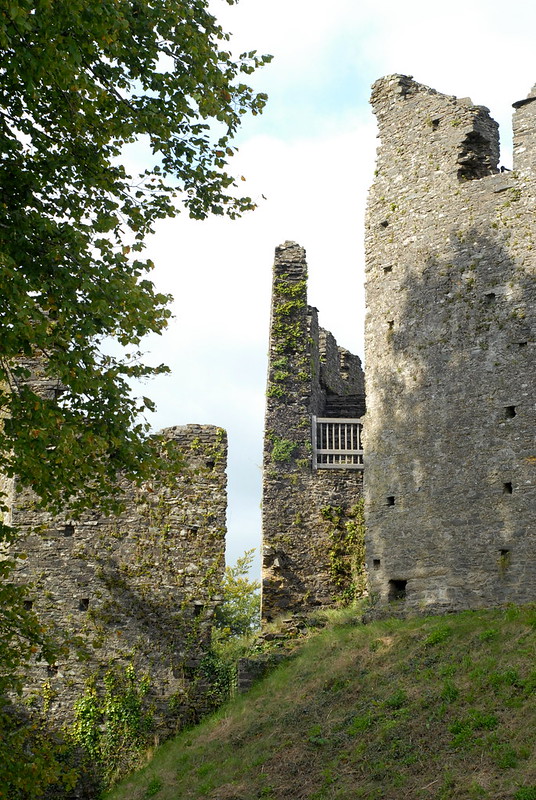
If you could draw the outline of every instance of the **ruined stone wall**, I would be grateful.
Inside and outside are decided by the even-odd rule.
[[[211,620],[221,584],[224,566],[226,499],[226,433],[213,426],[191,425],[166,429],[160,434],[171,440],[184,459],[184,467],[176,477],[159,475],[139,488],[125,483],[125,510],[118,516],[104,516],[94,509],[77,521],[68,515],[52,517],[36,509],[30,491],[15,492],[12,498],[12,523],[22,531],[22,546],[27,558],[20,560],[15,579],[33,585],[31,596],[34,609],[45,624],[70,640],[70,651],[51,668],[36,662],[25,687],[25,697],[39,705],[46,693],[51,718],[59,723],[72,718],[73,702],[83,694],[88,677],[100,677],[112,667],[133,666],[138,676],[151,675],[151,700],[160,718],[171,729],[183,719],[190,720],[199,710],[205,686],[196,672],[209,641]]]
[[[514,172],[498,172],[499,148],[497,126],[484,107],[437,92],[398,74],[377,81],[371,98],[378,121],[380,139],[376,175],[369,197],[366,236],[366,356],[367,414],[365,432],[365,493],[367,528],[367,560],[371,591],[383,603],[396,599],[410,608],[441,611],[536,599],[536,549],[534,472],[536,468],[534,358],[535,260],[536,91],[519,104],[514,116]]]
[[[332,335],[318,327],[317,310],[307,305],[307,267],[304,249],[292,242],[287,242],[276,249],[273,285],[263,471],[263,538],[262,615],[266,621],[286,612],[304,611],[333,602],[340,592],[333,569],[333,526],[329,518],[329,509],[340,508],[341,524],[361,496],[362,473],[354,470],[313,471],[311,456],[311,416],[360,416],[364,411],[364,380],[359,358],[338,347]]]

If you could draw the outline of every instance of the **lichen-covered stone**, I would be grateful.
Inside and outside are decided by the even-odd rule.
[[[276,249],[274,268],[265,431],[263,480],[263,538],[262,617],[268,621],[283,613],[301,611],[333,603],[341,591],[335,582],[331,563],[329,529],[321,509],[335,507],[350,511],[361,496],[362,473],[351,469],[312,471],[311,434],[312,415],[331,417],[360,417],[364,411],[364,378],[359,358],[338,346],[332,335],[318,326],[317,310],[307,305],[307,267],[304,248],[292,242],[287,242]]]
[[[167,428],[161,433],[183,457],[184,468],[174,477],[155,474],[154,479],[139,487],[124,483],[124,511],[116,516],[103,516],[98,509],[86,512],[80,519],[71,519],[67,508],[64,515],[54,517],[36,508],[31,492],[14,487],[11,496],[11,520],[21,533],[19,547],[27,556],[20,560],[14,579],[31,585],[33,607],[45,625],[70,641],[70,651],[52,667],[36,661],[27,678],[24,695],[39,706],[46,692],[50,718],[58,724],[72,719],[74,702],[82,695],[89,677],[101,678],[108,669],[132,664],[137,674],[151,676],[151,700],[163,728],[174,728],[181,723],[181,714],[189,720],[202,710],[203,685],[196,679],[196,669],[209,644],[211,621],[224,570],[227,442],[225,431],[213,426],[191,425]]]
[[[366,360],[367,412],[364,441],[368,568],[371,592],[383,604],[396,600],[411,609],[450,610],[536,599],[536,545],[534,473],[536,469],[534,335],[535,296],[536,108],[534,93],[514,113],[514,171],[498,172],[498,129],[485,108],[435,91],[399,74],[376,81],[371,95],[380,135],[376,176],[370,192],[366,226]]]

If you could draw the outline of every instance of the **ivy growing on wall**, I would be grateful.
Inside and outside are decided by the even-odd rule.
[[[105,786],[109,786],[121,776],[139,765],[142,755],[150,746],[155,728],[152,715],[146,706],[145,699],[151,683],[147,675],[138,675],[130,664],[126,669],[110,668],[104,676],[103,689],[99,690],[95,679],[90,681],[83,696],[75,703],[75,720],[72,730],[73,742],[87,753],[96,766],[100,779]]]
[[[272,326],[272,334],[275,339],[275,350],[280,356],[272,363],[271,384],[268,390],[268,396],[282,397],[286,394],[283,386],[294,374],[298,367],[303,369],[305,365],[304,356],[306,347],[302,322],[296,313],[306,308],[307,302],[307,286],[306,279],[294,282],[289,281],[289,275],[283,274],[274,282],[274,302]]]
[[[287,462],[291,460],[296,450],[297,446],[296,442],[283,438],[278,438],[274,436],[272,439],[272,445],[271,458],[273,462]]]
[[[340,594],[340,600],[344,603],[349,603],[363,595],[366,589],[364,526],[363,500],[360,499],[355,505],[348,509],[338,506],[324,506],[320,512],[327,525],[328,539],[328,554],[330,577]]]

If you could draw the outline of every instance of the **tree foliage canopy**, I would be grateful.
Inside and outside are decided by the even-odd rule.
[[[0,412],[6,419],[0,438],[0,468],[29,485],[50,505],[82,494],[102,501],[110,479],[120,470],[139,475],[149,453],[139,413],[152,405],[146,397],[137,403],[128,395],[127,380],[165,370],[140,363],[138,348],[143,335],[164,330],[169,316],[168,297],[158,293],[145,275],[153,265],[139,256],[156,220],[176,214],[179,202],[195,219],[225,213],[233,217],[254,206],[250,198],[238,196],[235,180],[225,170],[235,148],[230,144],[246,112],[259,113],[267,100],[240,80],[270,58],[250,51],[235,59],[226,47],[229,38],[209,10],[206,0],[5,0],[0,11],[0,382]],[[59,397],[38,398],[24,382],[29,366],[16,360],[22,355],[31,358],[45,357],[46,371],[57,380]],[[130,176],[121,161],[125,146],[141,139],[152,150],[152,162],[141,175]],[[127,350],[124,358],[103,353],[102,342],[112,338]]]
[[[226,165],[236,148],[231,144],[245,113],[259,114],[267,99],[242,81],[270,58],[251,51],[235,58],[229,50],[228,38],[209,9],[209,0],[0,0],[0,515],[6,507],[7,476],[32,489],[41,504],[54,513],[68,501],[71,513],[97,503],[102,510],[113,505],[113,483],[119,473],[140,480],[154,470],[155,449],[142,414],[153,405],[148,398],[132,399],[127,381],[165,371],[165,366],[144,366],[139,349],[143,335],[163,332],[169,318],[168,297],[157,292],[147,275],[153,264],[142,256],[144,241],[157,220],[175,215],[180,208],[199,220],[212,213],[234,217],[255,206],[249,197],[242,197]],[[0,574],[0,724],[7,721],[2,695],[20,687],[20,667],[37,651],[50,660],[53,647],[32,612],[24,608],[24,590],[9,583],[13,561],[2,560]],[[52,778],[55,768],[38,769],[38,764],[52,763],[47,750],[24,725],[11,718],[11,732],[1,748],[2,788],[13,787],[13,798],[26,788],[33,797]],[[131,175],[125,166],[125,148],[140,141],[153,156],[141,174]],[[19,769],[32,750],[35,785]],[[0,524],[0,544],[13,541],[15,533],[6,524]],[[37,374],[44,378],[46,392],[35,391]]]

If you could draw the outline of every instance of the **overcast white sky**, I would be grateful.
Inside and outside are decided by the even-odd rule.
[[[309,302],[319,308],[321,325],[331,330],[340,344],[363,356],[363,221],[367,190],[374,170],[376,125],[368,103],[371,83],[383,75],[400,72],[436,89],[488,106],[501,127],[502,163],[511,167],[511,103],[526,96],[536,80],[536,5],[526,0],[452,0],[448,3],[413,0],[243,0],[235,6],[216,0],[211,5],[232,37],[237,52],[253,49],[274,55],[274,61],[251,78],[257,89],[270,95],[264,115],[246,121],[238,140],[241,152],[234,159],[234,172],[246,175],[245,191],[259,201],[259,208],[238,222],[215,219],[196,223],[183,215],[160,224],[146,251],[157,265],[152,277],[159,290],[173,293],[175,318],[164,337],[147,342],[150,361],[166,361],[173,374],[154,381],[142,391],[155,399],[159,409],[151,421],[155,429],[192,422],[221,425],[229,435],[229,468],[228,559],[233,562],[245,549],[260,546],[261,461],[271,276],[274,247],[289,238],[306,247],[309,266]]]

